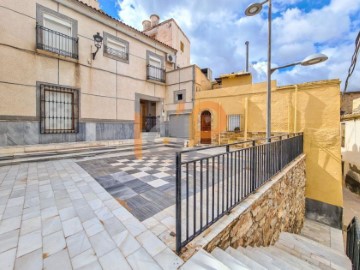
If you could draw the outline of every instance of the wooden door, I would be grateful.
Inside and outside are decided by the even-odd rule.
[[[204,111],[201,115],[201,143],[204,144],[211,144],[211,113],[208,111]]]

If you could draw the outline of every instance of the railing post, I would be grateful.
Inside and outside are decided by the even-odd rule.
[[[252,168],[252,190],[253,192],[256,188],[255,175],[255,166],[258,164],[255,164],[255,158],[256,142],[254,139],[252,142],[252,166],[251,164]]]
[[[280,167],[279,166],[279,171],[281,171],[283,167],[282,163],[283,161],[283,149],[282,144],[283,146],[282,136],[280,136],[280,159],[279,163]]]
[[[179,253],[181,248],[181,221],[182,223],[181,216],[181,161],[181,152],[177,152],[176,155],[176,252]]]

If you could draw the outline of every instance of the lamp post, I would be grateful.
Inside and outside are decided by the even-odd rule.
[[[271,134],[271,74],[276,70],[297,65],[301,65],[306,66],[320,63],[325,61],[329,58],[323,54],[315,54],[308,57],[303,60],[303,61],[287,65],[274,68],[271,68],[271,36],[272,24],[271,26],[272,20],[272,0],[266,0],[260,3],[254,3],[248,6],[248,7],[245,11],[245,16],[253,16],[257,14],[261,11],[264,4],[268,2],[268,52],[267,57],[268,55],[267,64],[267,106],[266,129],[266,136],[267,142],[270,142]]]

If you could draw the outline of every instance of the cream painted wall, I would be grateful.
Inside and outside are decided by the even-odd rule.
[[[17,101],[16,106],[0,106],[0,115],[21,116],[32,117],[36,115],[36,81],[70,86],[81,90],[80,109],[80,118],[103,120],[134,120],[135,98],[135,93],[143,94],[160,98],[165,98],[166,88],[165,84],[150,82],[146,80],[147,50],[166,58],[166,53],[175,53],[172,49],[162,45],[140,33],[108,18],[73,1],[65,2],[75,8],[81,7],[90,17],[50,0],[31,0],[23,1],[3,0],[0,9],[0,23],[1,27],[0,46],[2,53],[2,63],[0,67],[0,80],[7,83],[0,83],[0,92],[4,100],[12,100]],[[36,3],[37,3],[77,20],[78,24],[79,50],[79,60],[67,58],[48,52],[36,50]],[[95,50],[92,37],[97,31],[102,35],[106,32],[119,37],[129,42],[129,63],[116,61],[103,55],[103,47],[99,51],[95,60],[91,60],[91,53]],[[102,19],[104,23],[96,21]]]
[[[345,121],[341,122],[345,124],[345,147],[341,147],[342,155],[342,159],[343,161],[355,164],[360,165],[360,116],[356,117],[358,118],[349,119]]]
[[[273,81],[272,102],[272,132],[304,132],[304,150],[306,154],[307,178],[306,197],[337,206],[342,206],[341,165],[339,117],[340,107],[340,80],[330,80],[276,88]],[[193,126],[194,143],[198,143],[200,139],[199,126],[199,115],[203,110],[208,109],[212,112],[212,124],[218,132],[226,131],[224,123],[219,123],[218,119],[227,119],[218,115],[223,111],[225,115],[234,113],[246,115],[248,124],[247,132],[265,132],[266,106],[266,83],[249,85],[197,92],[194,113],[195,111]],[[248,99],[248,112],[245,111],[245,103]],[[213,134],[212,138],[216,141],[218,134]]]

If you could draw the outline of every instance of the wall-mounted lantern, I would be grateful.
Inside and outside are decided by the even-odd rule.
[[[98,33],[93,36],[94,40],[94,44],[97,49],[96,50],[93,54],[92,52],[93,58],[94,61],[95,59],[95,57],[97,53],[101,47],[102,45],[103,37],[100,36],[99,32],[96,32]]]

